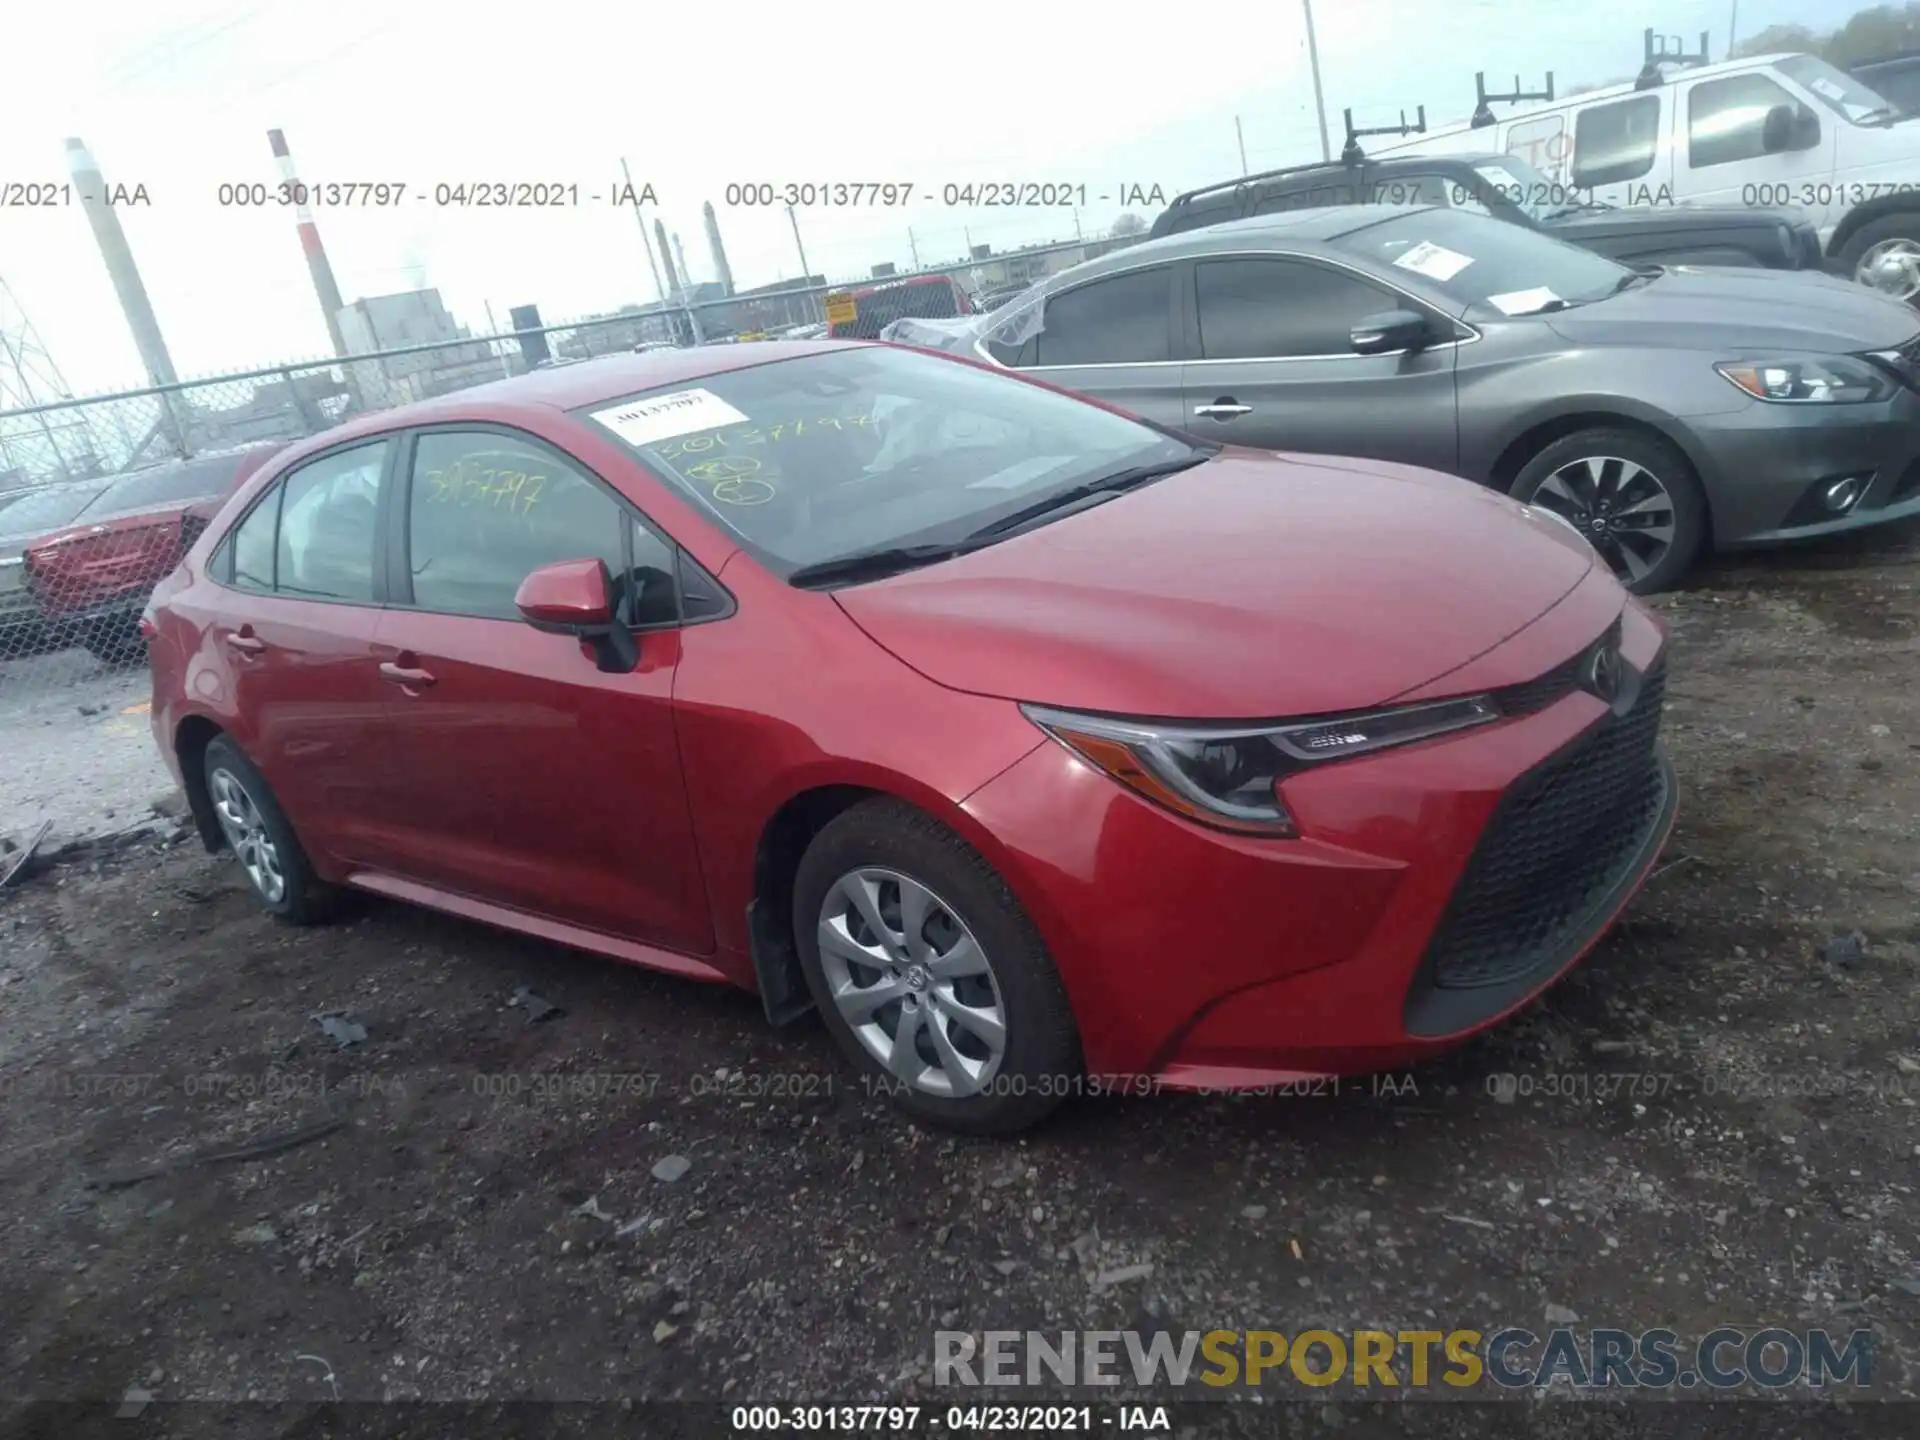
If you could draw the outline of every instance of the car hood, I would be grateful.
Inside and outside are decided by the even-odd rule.
[[[1638,345],[1721,351],[1729,355],[1755,351],[1835,353],[1887,348],[1902,344],[1920,332],[1920,319],[1910,307],[1855,283],[1819,273],[1737,268],[1690,268],[1670,268],[1648,283],[1609,298],[1544,317],[1555,332],[1574,343]]]
[[[1470,482],[1388,463],[1229,449],[1202,465],[984,549],[919,570],[833,592],[842,609],[875,641],[934,681],[954,689],[1087,711],[1165,718],[1242,719],[1325,714],[1380,705],[1483,654],[1534,621],[1568,594],[1595,564],[1591,550],[1565,526]]]
[[[1599,235],[1630,234],[1671,230],[1677,232],[1735,227],[1743,229],[1776,230],[1782,226],[1794,228],[1805,222],[1801,216],[1779,210],[1685,203],[1674,205],[1647,205],[1625,206],[1607,210],[1577,212],[1542,222],[1547,233],[1574,243]]]

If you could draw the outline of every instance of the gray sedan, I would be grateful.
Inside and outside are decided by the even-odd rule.
[[[1634,591],[1651,594],[1676,582],[1701,550],[1775,544],[1920,515],[1920,319],[1909,307],[1824,274],[1626,266],[1544,236],[1471,213],[1430,207],[1370,206],[1301,211],[1234,222],[1129,247],[1056,275],[989,316],[895,323],[883,339],[982,357],[1213,440],[1266,449],[1357,456],[1447,471],[1503,489],[1576,525]]]

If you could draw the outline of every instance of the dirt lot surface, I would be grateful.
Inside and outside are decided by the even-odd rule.
[[[1920,540],[1910,536],[1721,565],[1661,604],[1675,635],[1667,736],[1685,789],[1665,864],[1592,959],[1520,1020],[1432,1067],[1296,1099],[1147,1098],[1080,1102],[1019,1143],[956,1140],[910,1127],[854,1086],[818,1027],[772,1035],[751,998],[645,973],[401,906],[367,901],[347,923],[302,933],[256,913],[236,868],[188,841],[42,872],[0,904],[0,1396],[120,1401],[131,1385],[167,1400],[469,1399],[954,1400],[929,1373],[935,1329],[1546,1328],[1556,1320],[1699,1335],[1721,1324],[1874,1332],[1873,1397],[1913,1397],[1920,1386],[1920,1026]],[[338,1129],[290,1148],[133,1179],[130,1173],[332,1120]],[[342,1011],[366,1036],[344,1049],[313,1017]],[[521,986],[563,1011],[532,1020]]]

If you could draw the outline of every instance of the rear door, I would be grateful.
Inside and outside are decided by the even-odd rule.
[[[1673,91],[1667,86],[1581,107],[1573,115],[1571,160],[1566,180],[1582,199],[1590,198],[1609,205],[1673,204],[1674,164]]]
[[[1176,263],[1167,262],[1094,278],[1049,297],[1041,313],[1039,329],[1014,345],[991,347],[997,360],[1062,387],[1106,400],[1162,425],[1183,426],[1181,363],[1176,357]]]
[[[694,955],[712,951],[714,933],[698,866],[672,711],[672,687],[680,650],[675,548],[573,457],[520,430],[464,424],[421,430],[413,437],[389,509],[395,544],[388,574],[392,602],[380,630],[382,684],[396,741],[402,875],[445,890]],[[513,598],[526,574],[549,562],[601,558],[614,578],[629,577],[629,619],[638,633],[641,662],[629,673],[603,673],[581,641],[535,630],[520,619]]]
[[[1270,449],[1358,455],[1453,470],[1458,458],[1454,388],[1455,344],[1444,344],[1412,354],[1358,355],[1351,350],[1350,329],[1364,317],[1399,308],[1432,313],[1411,297],[1333,264],[1302,256],[1240,255],[1190,262],[1193,320],[1184,394],[1187,430],[1206,439]],[[1452,321],[1434,316],[1437,330],[1451,332]]]
[[[341,447],[301,463],[263,492],[209,560],[207,578],[236,592],[210,614],[205,634],[211,667],[195,684],[227,684],[243,748],[267,779],[306,845],[350,863],[381,864],[390,854],[383,842],[392,757],[379,721],[385,696],[376,676],[375,646],[383,588],[376,564],[382,495],[397,442],[384,438]]]

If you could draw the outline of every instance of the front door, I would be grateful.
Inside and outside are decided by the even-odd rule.
[[[1839,217],[1828,213],[1836,145],[1831,116],[1824,117],[1764,71],[1749,71],[1719,78],[1675,82],[1676,134],[1675,192],[1682,201],[1738,207],[1804,207],[1820,224]],[[1765,145],[1767,116],[1782,105],[1803,114],[1802,129],[1789,137],[1794,148],[1769,151]]]
[[[405,523],[392,585],[402,600],[387,610],[378,637],[407,815],[403,874],[426,884],[692,955],[711,952],[714,934],[698,863],[672,713],[672,689],[681,640],[674,626],[673,547],[639,520],[607,486],[568,456],[520,431],[461,427],[419,431],[394,502]],[[519,619],[513,598],[524,576],[545,563],[598,556],[635,601],[627,616],[639,630],[639,666],[627,673],[603,673],[582,641],[537,631]]]
[[[1246,256],[1197,261],[1192,268],[1197,333],[1191,338],[1197,357],[1185,366],[1185,427],[1202,438],[1273,450],[1356,455],[1452,471],[1458,459],[1454,387],[1455,345],[1445,344],[1409,354],[1357,355],[1349,339],[1356,321],[1391,309],[1421,308],[1417,302],[1341,268],[1301,258]],[[1435,330],[1445,334],[1452,322],[1435,315]]]
[[[1175,358],[1175,264],[1165,264],[1100,276],[1051,296],[1027,333],[991,347],[997,359],[1050,383],[1098,398],[1162,425],[1182,427],[1181,365]]]

